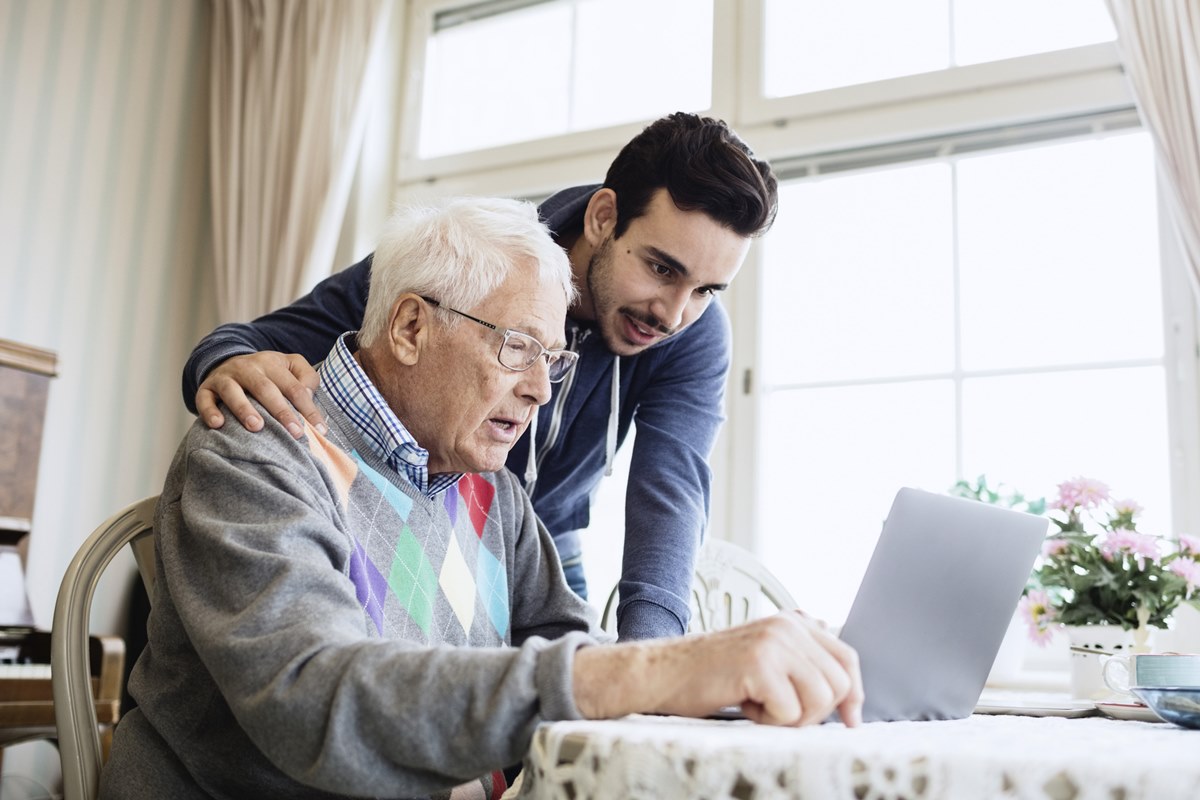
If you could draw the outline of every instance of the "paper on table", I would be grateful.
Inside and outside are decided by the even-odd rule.
[[[975,708],[975,713],[984,714],[1006,714],[1032,716],[1080,717],[1097,715],[1099,712],[1093,700],[1071,698],[1066,692],[1054,692],[985,688]]]

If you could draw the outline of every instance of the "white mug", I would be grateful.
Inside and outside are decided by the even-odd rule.
[[[1108,657],[1103,663],[1103,676],[1105,684],[1114,692],[1129,695],[1131,687],[1200,687],[1200,654],[1152,653]]]

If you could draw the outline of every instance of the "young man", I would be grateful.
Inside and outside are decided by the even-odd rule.
[[[572,377],[556,387],[553,398],[509,456],[508,465],[522,479],[537,512],[554,537],[570,586],[586,598],[578,532],[588,526],[590,498],[633,422],[638,426],[628,485],[623,567],[617,616],[620,638],[635,639],[682,634],[690,616],[688,600],[695,551],[708,520],[711,474],[707,460],[723,417],[724,390],[730,359],[730,334],[726,312],[712,299],[731,282],[744,260],[751,238],[764,232],[774,219],[778,195],[774,175],[722,121],[677,112],[652,124],[622,148],[601,185],[571,188],[551,196],[539,209],[559,244],[567,249],[580,297],[568,310],[566,341],[580,362]],[[246,398],[247,391],[296,436],[301,430],[298,411],[314,425],[321,422],[309,396],[317,381],[309,363],[324,357],[338,333],[358,327],[367,301],[371,257],[320,283],[308,297],[251,323],[221,326],[198,345],[184,370],[184,400],[211,427],[225,422],[216,405],[221,400],[250,431],[262,427],[262,418]]]
[[[139,704],[119,725],[102,779],[102,798],[286,798],[451,796],[496,797],[506,788],[501,768],[520,762],[540,721],[654,712],[698,716],[735,703],[759,722],[796,725],[822,721],[835,707],[849,724],[857,724],[863,698],[855,652],[795,611],[715,634],[602,646],[593,635],[595,613],[566,586],[552,541],[505,462],[513,445],[575,361],[564,349],[563,325],[573,290],[568,262],[528,203],[463,199],[395,218],[377,252],[362,330],[341,335],[323,363],[313,401],[327,422],[324,434],[307,425],[298,439],[272,418],[260,432],[193,425],[171,466],[155,519],[157,580],[145,649],[129,684]]]

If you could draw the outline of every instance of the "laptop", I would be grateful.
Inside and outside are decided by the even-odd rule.
[[[863,721],[953,719],[969,716],[975,708],[1007,628],[1050,525],[1046,518],[967,499],[902,488],[895,498],[839,638],[858,651],[865,692]]]

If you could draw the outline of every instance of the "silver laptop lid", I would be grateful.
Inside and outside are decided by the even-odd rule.
[[[904,488],[896,496],[840,636],[858,650],[865,689],[864,721],[962,718],[972,713],[1048,529],[1048,519],[971,500]]]

